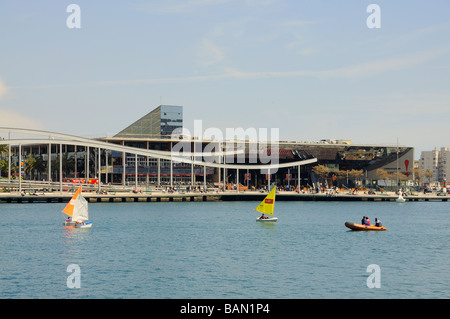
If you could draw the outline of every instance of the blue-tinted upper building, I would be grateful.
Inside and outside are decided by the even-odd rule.
[[[126,138],[153,138],[168,137],[172,134],[174,130],[183,128],[183,106],[167,105],[160,105],[152,111],[127,127],[113,137]]]

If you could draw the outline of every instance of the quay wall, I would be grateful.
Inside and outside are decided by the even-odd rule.
[[[172,202],[177,201],[181,202],[188,201],[262,201],[268,193],[250,192],[239,192],[197,193],[170,193],[156,192],[149,194],[143,193],[123,192],[111,194],[98,194],[94,192],[87,192],[82,194],[90,203],[103,202]],[[277,194],[276,201],[362,201],[385,202],[394,202],[397,196],[394,194],[387,194],[375,195],[359,194],[355,195],[347,194],[330,195],[318,193],[299,194],[294,192],[282,192]],[[36,194],[21,194],[17,192],[0,193],[0,203],[67,203],[71,198],[74,193],[68,192],[56,192]],[[404,197],[407,202],[428,201],[442,201],[446,202],[450,196],[439,196],[427,194],[428,195],[412,195]]]

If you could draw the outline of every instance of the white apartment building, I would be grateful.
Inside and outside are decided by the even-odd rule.
[[[425,151],[421,152],[421,156],[419,162],[419,168],[424,172],[428,171],[432,171],[432,176],[430,180],[424,176],[424,181],[433,183],[436,182],[442,182],[450,177],[450,149],[443,147],[439,150],[435,149],[431,151]]]
[[[443,182],[443,181],[447,181],[450,177],[450,149],[448,148],[442,147],[439,153],[438,170],[438,181]]]

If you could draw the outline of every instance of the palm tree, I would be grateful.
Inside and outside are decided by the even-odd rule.
[[[64,153],[62,159],[63,172],[66,177],[74,171],[75,162],[74,161],[74,157],[69,155],[68,153]]]
[[[0,166],[1,176],[8,176],[9,166],[9,162],[7,158],[0,160]],[[11,173],[19,172],[18,171],[18,166],[13,163],[11,163]]]
[[[9,163],[8,156],[5,156],[4,153],[8,153],[9,149],[8,145],[2,144],[0,144],[0,176],[8,176],[9,167]],[[18,166],[14,165],[12,162],[11,167],[11,173],[14,173],[18,171]],[[0,138],[1,141],[4,138]]]
[[[8,146],[4,144],[0,144],[0,155],[2,155],[4,153],[8,152]]]
[[[8,146],[3,144],[0,144],[0,159],[4,159],[5,158],[3,154],[8,152],[9,150]],[[1,141],[3,139],[1,138],[0,138]]]
[[[8,152],[9,149],[7,145],[1,144],[0,145],[0,177],[8,174],[8,160],[3,154]],[[2,139],[1,137],[0,139]]]
[[[8,171],[8,160],[6,159],[0,159],[0,176],[3,176],[7,175]]]
[[[62,166],[63,176],[67,176],[72,172],[74,171],[74,158],[67,153],[62,154]],[[58,154],[55,159],[51,161],[51,166],[52,174],[54,173],[59,176],[60,158]]]
[[[40,176],[45,169],[45,163],[42,157],[39,155],[36,156],[30,153],[26,157],[24,163],[25,167],[24,168],[24,172],[30,175],[30,178],[34,179],[36,171]]]

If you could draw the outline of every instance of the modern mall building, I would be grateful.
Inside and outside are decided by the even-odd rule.
[[[202,182],[206,174],[206,181],[211,184],[221,182],[257,186],[266,185],[269,178],[280,185],[298,185],[299,179],[304,186],[315,186],[320,179],[312,171],[313,165],[320,164],[340,171],[362,170],[363,174],[361,179],[372,184],[381,178],[377,175],[377,169],[383,169],[390,173],[398,171],[404,175],[404,179],[412,179],[414,152],[413,147],[390,145],[353,145],[347,140],[325,140],[315,143],[308,142],[282,141],[278,142],[276,146],[270,144],[254,146],[254,142],[248,140],[230,141],[197,140],[183,141],[190,144],[190,149],[194,150],[197,143],[202,145],[196,149],[203,150],[212,144],[216,150],[230,150],[229,143],[233,143],[232,147],[236,152],[239,148],[243,153],[231,157],[227,155],[220,159],[215,158],[215,162],[228,164],[243,163],[251,165],[252,159],[261,158],[261,152],[275,157],[273,152],[277,152],[278,163],[287,163],[313,159],[317,159],[317,163],[295,167],[289,167],[279,168],[276,173],[269,176],[264,172],[249,168],[237,171],[210,167],[192,166],[185,163],[172,163],[168,160],[137,156],[137,176],[139,183],[159,184],[170,185],[170,170],[171,166],[175,183],[190,183],[192,179],[197,182]],[[161,105],[113,137],[100,139],[105,142],[134,147],[168,152],[172,151],[175,145],[180,143],[181,135],[171,133],[183,129],[182,106]],[[136,158],[131,154],[125,154],[118,152],[112,152],[112,179],[113,183],[134,182],[135,176]],[[345,180],[348,185],[354,182]]]
[[[24,161],[29,154],[38,155],[47,164],[45,170],[37,175],[39,179],[56,180],[61,176],[66,180],[84,178],[98,178],[104,183],[128,185],[172,186],[179,185],[206,186],[236,184],[258,187],[267,185],[274,182],[278,185],[305,186],[316,187],[320,179],[312,170],[315,165],[321,164],[339,171],[361,170],[362,175],[359,179],[365,184],[374,184],[381,178],[376,174],[379,168],[391,173],[400,171],[405,179],[412,179],[414,147],[390,145],[353,145],[349,140],[324,140],[317,142],[280,141],[275,143],[264,141],[257,143],[247,139],[230,141],[204,140],[200,137],[187,137],[182,135],[183,123],[183,106],[161,105],[113,136],[94,139],[86,139],[62,134],[38,131],[39,135],[48,135],[48,140],[5,140],[11,149],[11,162],[17,164]],[[346,178],[340,183],[350,187],[354,185],[354,180]],[[0,128],[0,132],[21,132],[21,129]],[[174,157],[174,151],[180,149],[185,151],[181,157]],[[277,166],[268,174],[267,165],[275,162]],[[331,175],[329,181],[334,182]]]

